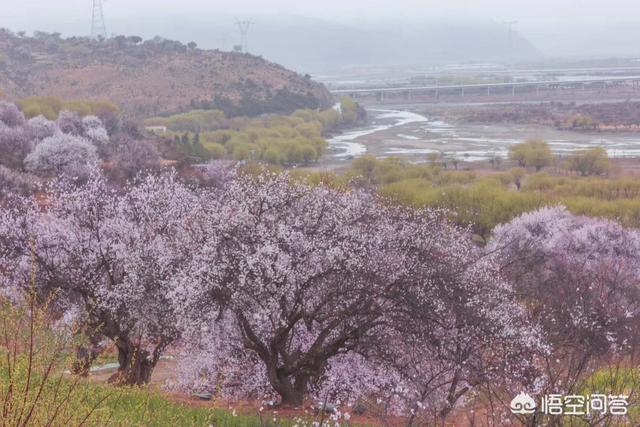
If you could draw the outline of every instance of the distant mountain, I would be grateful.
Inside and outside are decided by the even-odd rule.
[[[324,86],[281,66],[253,55],[200,49],[193,43],[188,45],[158,37],[145,41],[136,36],[127,37],[121,36],[102,41],[95,41],[81,37],[63,38],[58,34],[37,33],[32,37],[19,36],[5,30],[0,30],[0,92],[13,99],[37,95],[50,95],[62,98],[105,98],[116,102],[129,114],[140,117],[177,112],[193,108],[219,108],[231,115],[255,115],[263,113],[285,113],[300,108],[323,108],[331,105],[331,96]]]
[[[251,17],[254,23],[249,32],[249,51],[302,72],[317,73],[331,71],[348,66],[371,65],[381,66],[424,65],[458,62],[505,62],[539,59],[542,55],[530,42],[515,31],[510,39],[507,25],[489,21],[443,21],[427,20],[422,23],[390,22],[354,24],[343,24],[305,17],[264,15]],[[219,15],[199,19],[177,16],[166,19],[160,18],[148,19],[141,25],[132,21],[115,21],[115,27],[134,27],[148,36],[161,31],[171,37],[183,40],[194,40],[203,46],[229,49],[240,41],[238,30],[234,25],[235,17]]]
[[[255,40],[251,46],[256,52],[293,68],[315,71],[325,71],[351,65],[401,66],[406,65],[424,65],[455,62],[476,62],[522,60],[530,60],[542,56],[526,39],[514,32],[511,41],[506,26],[489,22],[456,23],[452,22],[426,22],[422,25],[412,24],[382,25],[357,28],[305,19],[297,21],[263,22],[257,23],[254,30]]]
[[[540,29],[539,32],[547,36],[539,39],[539,43],[545,46],[545,53],[551,56],[580,58],[597,57],[603,58],[622,57],[640,57],[640,46],[638,42],[640,35],[640,27],[635,21],[632,23],[603,21],[598,23],[582,24],[575,23],[566,25],[562,28]],[[561,43],[554,42],[561,39]]]

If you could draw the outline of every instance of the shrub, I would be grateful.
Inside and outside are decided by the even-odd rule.
[[[522,167],[535,167],[538,171],[547,166],[550,165],[553,160],[553,156],[548,144],[542,140],[529,140],[525,142],[511,146],[509,155],[510,159],[515,161]]]
[[[7,127],[14,128],[23,126],[25,122],[25,118],[23,114],[17,107],[17,106],[11,103],[0,101],[0,122],[2,123]]]
[[[124,179],[131,179],[141,172],[157,172],[161,167],[161,158],[157,148],[153,143],[146,141],[130,141],[120,146],[117,151],[113,159],[114,167],[122,173]]]
[[[55,97],[43,97],[38,96],[21,99],[17,103],[23,112],[28,118],[32,118],[41,115],[50,120],[57,119],[61,111],[68,110],[76,113],[82,116],[93,115],[99,116],[112,114],[119,115],[120,111],[118,107],[110,101],[104,100],[70,100],[66,101]]]
[[[17,195],[24,196],[30,194],[35,190],[37,181],[35,177],[28,174],[17,172],[0,165],[0,200],[13,195]]]
[[[38,142],[46,138],[51,137],[59,130],[56,123],[47,119],[43,116],[39,115],[28,120],[28,125],[31,130],[34,137]]]
[[[0,164],[13,169],[21,169],[24,159],[33,150],[33,140],[31,132],[26,127],[7,127],[0,123]]]
[[[54,136],[47,138],[37,145],[33,152],[26,156],[24,163],[26,170],[37,175],[44,176],[55,176],[62,175],[82,177],[86,176],[95,165],[97,165],[99,159],[97,153],[96,147],[83,138],[67,134],[57,134]]]
[[[101,398],[95,400],[91,389],[77,379],[65,378],[64,369],[70,365],[70,355],[74,344],[67,326],[61,323],[55,328],[50,327],[48,312],[44,309],[37,307],[35,294],[29,293],[26,299],[16,306],[4,300],[0,303],[0,368],[0,403],[3,424],[21,426],[33,425],[78,426],[97,421],[98,414],[109,394]]]
[[[277,165],[309,164],[317,161],[327,148],[327,143],[323,137],[323,133],[336,128],[335,114],[341,117],[338,112],[332,109],[333,113],[308,110],[298,110],[289,116],[273,115],[253,118],[239,117],[227,119],[219,111],[197,110],[168,117],[153,118],[146,121],[147,125],[166,125],[170,130],[165,136],[165,140],[173,142],[173,148],[177,148],[183,154],[203,160],[225,156],[219,146],[224,146],[226,154],[237,160],[258,160]],[[200,147],[195,143],[196,139],[201,143]]]
[[[583,176],[594,175],[602,175],[607,173],[611,168],[607,152],[603,147],[595,147],[590,149],[582,150],[572,153],[567,159],[566,164],[566,168],[571,171],[578,173]]]

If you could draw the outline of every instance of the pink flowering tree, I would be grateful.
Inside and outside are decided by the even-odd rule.
[[[26,120],[23,114],[16,105],[5,101],[0,101],[0,122],[4,125],[12,128],[24,126]]]
[[[398,287],[394,298],[397,303],[395,310],[387,314],[392,322],[384,341],[389,344],[374,355],[389,372],[394,372],[398,379],[389,397],[390,406],[407,415],[414,425],[441,424],[457,406],[465,402],[467,396],[516,390],[532,383],[537,376],[537,370],[533,363],[537,354],[544,354],[546,347],[539,329],[529,323],[525,310],[518,302],[512,285],[501,276],[496,258],[485,254],[472,242],[471,235],[466,231],[417,211],[392,218],[397,227],[393,235],[394,247],[402,249],[402,262],[395,268],[402,286]]]
[[[543,364],[545,372],[541,386],[547,391],[557,393],[570,393],[581,378],[605,364],[614,363],[631,354],[638,344],[640,325],[640,235],[637,230],[627,229],[612,221],[573,215],[562,207],[542,209],[522,216],[505,225],[496,228],[487,250],[498,254],[505,274],[512,279],[520,298],[527,307],[531,321],[541,325],[552,350]]]
[[[377,340],[376,330],[384,323],[384,314],[392,303],[387,297],[393,285],[388,266],[379,252],[385,245],[384,233],[389,232],[384,221],[384,212],[371,196],[336,192],[323,187],[314,188],[291,184],[286,175],[276,177],[238,178],[224,187],[222,196],[211,197],[201,240],[193,243],[195,250],[190,268],[185,269],[178,282],[174,297],[176,305],[183,308],[184,323],[193,328],[190,335],[198,337],[208,330],[214,331],[217,337],[212,343],[228,350],[211,353],[212,358],[231,351],[238,360],[250,360],[262,367],[251,373],[243,363],[232,368],[240,373],[258,375],[257,380],[244,382],[243,387],[258,384],[269,387],[279,395],[284,405],[300,406],[309,391],[320,385],[321,377],[333,357]],[[219,328],[215,323],[225,321],[227,327]],[[216,361],[211,367],[220,366]]]
[[[68,134],[57,133],[54,136],[46,138],[36,146],[34,150],[25,158],[24,163],[26,170],[37,175],[51,177],[66,175],[72,177],[86,177],[95,167],[99,160],[96,147],[89,141],[83,138]]]
[[[143,171],[148,172],[158,172],[161,168],[161,156],[156,146],[152,143],[147,141],[131,140],[119,146],[112,157],[112,161],[114,164],[114,175],[119,175],[120,181],[125,181],[129,179],[133,179],[135,176]]]
[[[33,148],[32,133],[26,125],[26,121],[24,116],[20,110],[13,104],[2,101],[0,101],[0,165],[8,167],[12,169],[21,169],[23,160],[26,156]]]
[[[60,131],[55,122],[51,121],[44,117],[45,116],[40,115],[32,118],[28,120],[28,126],[31,130],[36,144],[46,138],[53,136]]]
[[[0,203],[6,199],[10,199],[17,196],[26,196],[33,193],[37,187],[38,182],[37,178],[31,175],[18,172],[5,167],[5,166],[0,165]]]
[[[83,136],[85,131],[85,126],[83,126],[82,119],[78,113],[72,111],[66,110],[62,110],[59,114],[56,123],[61,132],[67,134],[78,136]]]
[[[257,397],[276,393],[283,405],[300,406],[309,394],[321,399],[353,399],[371,394],[386,395],[400,410],[413,411],[416,405],[438,400],[443,418],[471,387],[485,382],[504,362],[499,357],[529,352],[541,342],[534,329],[529,328],[508,284],[500,279],[497,268],[474,247],[468,233],[444,221],[438,213],[400,208],[361,192],[345,192],[291,183],[286,175],[275,177],[239,178],[227,183],[220,193],[208,202],[206,218],[190,265],[178,276],[173,302],[183,310],[180,319],[186,331],[183,347],[188,354],[182,381],[195,387],[220,390],[229,397]],[[500,371],[515,375],[526,371],[530,366],[515,363],[508,364]],[[432,369],[433,381],[424,376]]]
[[[174,175],[147,178],[118,192],[110,188],[102,177],[94,173],[89,181],[80,187],[58,180],[51,186],[45,208],[30,200],[2,211],[0,218],[0,269],[5,282],[19,289],[29,283],[28,277],[35,264],[37,293],[43,298],[53,298],[53,307],[61,313],[77,313],[75,320],[81,329],[92,336],[104,336],[117,346],[120,368],[115,380],[129,384],[141,384],[146,382],[164,350],[180,335],[169,296],[171,279],[189,253],[177,244],[181,235],[187,232],[195,201],[194,193],[177,182]]]

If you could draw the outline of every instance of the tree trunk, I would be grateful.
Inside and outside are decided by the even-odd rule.
[[[91,366],[96,359],[100,355],[101,351],[94,351],[94,347],[90,346],[78,346],[76,349],[76,359],[73,363],[71,367],[71,372],[76,375],[87,377],[90,371]]]
[[[280,406],[287,407],[298,408],[303,406],[307,390],[307,386],[309,381],[309,377],[305,375],[296,376],[293,382],[291,377],[285,376],[278,371],[275,376],[271,376],[270,382],[276,392],[280,395],[281,399]]]
[[[104,350],[104,346],[102,344],[102,336],[95,334],[88,334],[89,343],[86,345],[79,345],[76,349],[76,360],[72,363],[71,371],[73,374],[85,377],[89,374],[91,366],[94,362]]]
[[[281,399],[280,406],[287,407],[295,408],[299,408],[303,406],[304,402],[305,395],[292,389],[290,393],[281,394]]]
[[[149,352],[124,341],[117,342],[118,354],[118,360],[120,365],[119,370],[108,381],[114,383],[121,385],[143,385],[148,383],[154,368],[157,363]]]

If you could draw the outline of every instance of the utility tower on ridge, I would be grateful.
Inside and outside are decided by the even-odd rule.
[[[93,6],[92,10],[92,14],[91,37],[94,39],[103,38],[107,39],[107,34],[104,16],[102,0],[92,0]]]
[[[248,52],[249,47],[248,34],[250,29],[254,22],[249,21],[245,21],[237,20],[236,23],[240,32],[241,38],[241,46],[243,52]]]
[[[506,21],[502,23],[508,27],[508,41],[509,55],[512,57],[514,53],[514,34],[513,29],[514,25],[518,24],[518,21]]]

